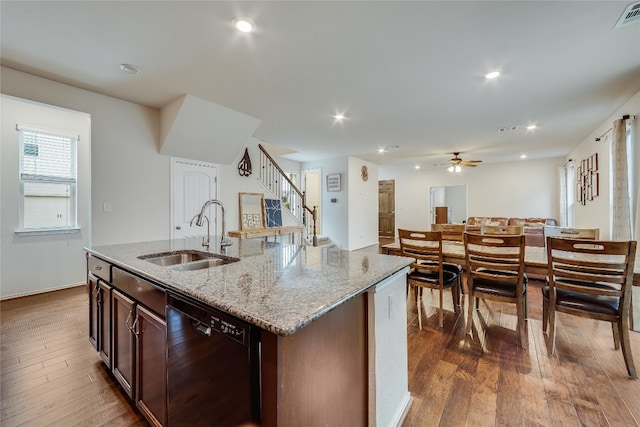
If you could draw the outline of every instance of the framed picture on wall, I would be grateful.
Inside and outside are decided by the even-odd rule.
[[[330,174],[328,175],[327,176],[327,191],[340,191],[341,189],[341,175],[339,174]]]

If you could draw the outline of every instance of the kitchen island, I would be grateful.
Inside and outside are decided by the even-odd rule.
[[[399,425],[410,402],[407,383],[405,274],[412,259],[378,254],[374,251],[344,251],[334,247],[312,247],[249,239],[234,240],[233,245],[221,250],[217,239],[212,240],[210,249],[202,247],[200,239],[180,239],[87,248],[89,289],[92,293],[90,339],[125,391],[153,425],[177,425],[188,420],[178,420],[172,412],[172,378],[181,378],[180,365],[165,359],[178,358],[179,352],[172,349],[173,311],[166,301],[184,301],[222,312],[224,328],[195,322],[209,334],[240,330],[234,324],[244,322],[250,326],[242,340],[247,343],[253,362],[250,374],[251,421],[262,426],[341,425]],[[201,261],[186,260],[177,266],[154,263],[154,256],[197,252],[208,252],[224,263],[207,268],[199,268]],[[211,418],[199,420],[194,412],[189,425],[211,425]]]

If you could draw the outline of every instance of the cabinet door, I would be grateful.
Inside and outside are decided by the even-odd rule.
[[[98,278],[89,273],[87,276],[87,282],[89,298],[89,341],[94,348],[99,351],[98,343],[99,327],[98,305],[99,289]]]
[[[167,380],[166,369],[166,322],[143,306],[137,305],[137,312],[136,331],[137,337],[137,350],[136,354],[137,362],[137,380],[136,405],[152,425],[159,426],[166,425]]]
[[[100,356],[106,365],[111,368],[111,345],[112,336],[111,329],[112,325],[111,318],[111,299],[112,287],[102,280],[98,280],[99,285],[98,302],[98,317],[99,323],[98,348]]]
[[[112,307],[112,355],[112,372],[129,397],[133,399],[135,372],[135,336],[133,332],[134,323],[136,318],[134,301],[118,291],[117,289],[113,289],[111,303]]]

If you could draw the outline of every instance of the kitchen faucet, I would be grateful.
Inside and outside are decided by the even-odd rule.
[[[204,203],[199,214],[197,214],[191,219],[190,225],[192,225],[195,218],[196,221],[195,224],[198,226],[202,226],[205,219],[207,220],[207,236],[206,241],[203,241],[203,246],[209,247],[210,243],[209,218],[205,214],[206,209],[213,204],[220,206],[222,214],[222,233],[220,245],[222,249],[232,244],[231,240],[227,238],[226,229],[226,217],[225,208],[222,202],[216,199],[211,199]]]

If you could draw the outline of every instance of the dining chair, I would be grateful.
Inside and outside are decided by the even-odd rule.
[[[483,232],[480,234],[491,235],[519,235],[524,233],[524,225],[507,225],[503,226],[489,225],[483,225],[481,231]]]
[[[544,226],[544,230],[545,236],[560,237],[574,239],[580,239],[599,240],[599,228],[575,228],[552,226]]]
[[[522,348],[527,348],[528,341],[527,324],[527,278],[524,272],[525,235],[516,235],[487,235],[464,233],[465,256],[467,269],[467,284],[469,295],[467,324],[466,333],[471,335],[475,300],[477,310],[479,298],[491,300],[516,304],[517,318],[517,330]]]
[[[431,224],[431,231],[442,231],[442,240],[445,241],[462,242],[466,226],[463,224]],[[444,270],[454,272],[457,276],[458,286],[461,292],[461,293],[465,293],[462,285],[462,275],[463,269],[461,265],[459,264],[448,262],[444,262],[443,265]]]
[[[431,231],[442,231],[442,239],[446,241],[455,241],[462,242],[463,238],[463,234],[465,230],[465,224],[431,224]]]
[[[556,313],[561,312],[587,318],[611,322],[615,349],[619,349],[621,344],[624,359],[629,376],[637,380],[637,373],[634,365],[629,338],[629,315],[635,258],[637,241],[586,241],[582,239],[569,239],[548,236],[547,241],[547,253],[548,269],[547,284],[542,288],[543,300],[543,332],[547,332],[548,328],[552,355],[555,349],[556,327]]]
[[[452,271],[446,270],[443,266],[442,241],[442,232],[398,229],[401,252],[401,256],[413,257],[416,261],[410,265],[410,271],[407,277],[407,284],[416,288],[416,298],[418,310],[419,328],[422,329],[421,311],[422,301],[422,288],[439,290],[439,326],[443,328],[443,297],[444,289],[451,288],[454,310],[457,314],[460,310],[460,293],[458,275]]]

